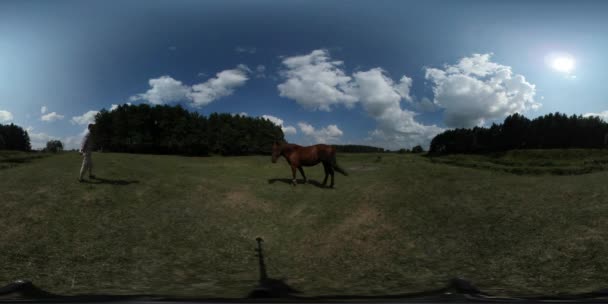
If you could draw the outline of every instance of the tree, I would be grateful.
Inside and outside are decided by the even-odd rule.
[[[265,119],[214,113],[206,117],[196,112],[190,112],[179,106],[158,105],[154,106],[142,104],[138,105],[123,105],[111,111],[102,110],[95,116],[95,126],[92,135],[97,148],[114,152],[196,155],[200,156],[212,154],[231,155],[268,154],[274,141],[284,139],[284,135],[280,127]]]
[[[49,152],[56,153],[62,151],[63,151],[63,145],[61,141],[57,140],[51,140],[47,142],[44,151]]]
[[[19,126],[15,125],[11,123],[10,125],[4,125],[0,124],[0,149],[13,150],[26,151],[30,151],[31,149],[30,139],[28,133],[24,129]]]
[[[424,152],[424,148],[423,150],[422,146],[418,145],[414,147],[413,147],[411,151],[413,152],[411,153],[420,153]]]
[[[565,148],[601,148],[606,146],[606,135],[608,131],[608,124],[599,117],[586,117],[574,115],[568,116],[559,112],[548,114],[531,120],[519,114],[514,114],[507,117],[502,124],[494,124],[489,128],[456,129],[448,130],[434,137],[430,146],[430,154],[458,153],[478,153],[501,152],[513,149],[542,149]]]

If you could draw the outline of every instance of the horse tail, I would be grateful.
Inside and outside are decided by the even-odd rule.
[[[346,176],[348,176],[348,173],[342,168],[337,164],[337,161],[335,155],[333,155],[331,161],[331,165],[334,170]]]

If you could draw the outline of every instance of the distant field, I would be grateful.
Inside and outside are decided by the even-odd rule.
[[[591,151],[585,157],[560,157],[558,151],[513,152],[503,157],[455,156],[438,159],[409,154],[338,154],[338,160],[351,176],[336,175],[336,190],[317,187],[323,176],[321,166],[305,171],[313,183],[291,187],[285,181],[291,174],[284,160],[272,165],[269,157],[190,157],[94,153],[97,181],[81,184],[76,181],[81,158],[74,152],[33,159],[0,170],[0,284],[23,278],[51,291],[61,293],[142,293],[236,297],[246,295],[259,278],[254,250],[256,236],[264,237],[269,275],[274,278],[287,278],[286,282],[306,295],[333,294],[380,294],[416,291],[439,287],[452,277],[464,277],[488,292],[524,294],[586,291],[608,287],[608,172],[598,170],[588,174],[570,175],[511,173],[486,167],[515,168],[580,168],[596,160],[601,167],[608,156],[604,151]],[[563,154],[588,153],[567,151]],[[479,163],[481,168],[467,167]]]
[[[0,170],[13,167],[23,163],[29,162],[33,160],[48,156],[49,154],[44,153],[40,152],[34,152],[30,153],[18,151],[8,151],[0,150]]]
[[[517,174],[550,174],[563,175],[584,174],[588,173],[608,170],[608,150],[590,149],[570,149],[566,150],[556,149],[554,150],[517,150],[486,155],[472,155],[456,154],[430,158],[431,162],[474,168],[486,169]]]

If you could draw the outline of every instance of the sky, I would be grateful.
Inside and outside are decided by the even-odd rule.
[[[568,114],[598,115],[608,119],[608,103],[604,96],[608,48],[608,1],[183,1],[61,1],[0,1],[0,123],[15,123],[27,129],[34,148],[40,148],[50,139],[61,139],[67,148],[77,147],[87,125],[98,111],[122,104],[179,104],[191,111],[207,114],[221,112],[267,118],[282,127],[288,141],[305,145],[319,143],[374,145],[390,149],[407,148],[420,144],[426,147],[435,135],[449,128],[486,126],[516,112],[531,118],[557,111]]]

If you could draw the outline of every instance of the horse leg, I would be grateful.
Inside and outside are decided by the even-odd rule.
[[[297,182],[296,177],[296,168],[295,166],[291,166],[292,172],[292,178],[293,176],[292,182],[293,186],[296,186]]]
[[[334,186],[334,170],[332,166],[331,165],[327,166],[329,167],[329,172],[331,176],[331,179],[330,188],[333,188]]]
[[[325,175],[322,185],[325,186],[326,186],[327,181],[329,173],[328,172],[328,164],[325,162],[321,163],[323,164]]]
[[[299,169],[299,170],[304,179],[304,183],[306,184],[307,183],[307,179],[305,175],[302,167],[301,166],[297,168]]]

